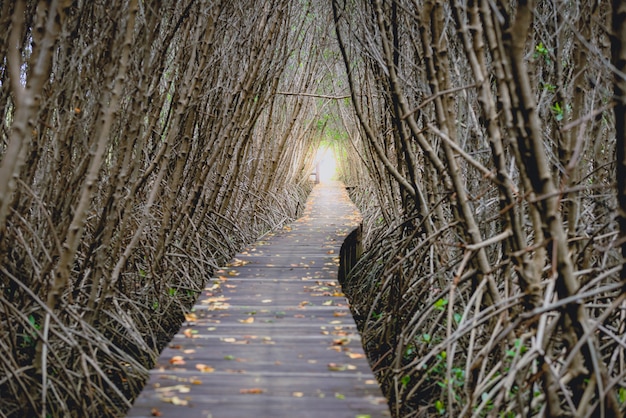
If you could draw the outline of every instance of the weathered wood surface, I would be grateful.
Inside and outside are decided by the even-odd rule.
[[[389,416],[388,408],[364,355],[359,335],[337,280],[338,258],[342,241],[359,223],[359,215],[340,183],[324,183],[314,188],[302,217],[281,231],[263,238],[235,257],[227,267],[221,270],[202,293],[184,325],[161,355],[145,387],[127,417],[163,416],[168,417],[240,418],[251,417],[295,417],[372,418]]]

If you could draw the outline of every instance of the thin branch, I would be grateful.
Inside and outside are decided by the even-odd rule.
[[[288,92],[278,91],[274,94],[281,95],[289,96],[310,97],[319,98],[333,100],[341,100],[349,98],[351,98],[351,95],[337,96],[310,93],[296,92]]]

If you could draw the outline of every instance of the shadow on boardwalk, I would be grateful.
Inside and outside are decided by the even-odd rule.
[[[161,355],[147,385],[127,417],[163,416],[168,417],[240,418],[253,417],[295,417],[372,418],[389,416],[388,408],[364,355],[358,332],[337,279],[339,252],[343,240],[360,223],[360,215],[348,198],[342,183],[317,184],[310,197],[303,216],[279,232],[267,236],[236,256],[227,267],[219,271],[200,296],[184,325]]]

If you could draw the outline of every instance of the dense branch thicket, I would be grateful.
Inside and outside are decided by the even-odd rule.
[[[0,0],[0,55],[0,416],[117,416],[124,413],[158,353],[211,272],[247,241],[295,216],[309,188],[308,177],[319,144],[333,145],[342,162],[342,173],[364,215],[366,253],[344,285],[363,334],[364,343],[396,417],[444,416],[622,416],[626,403],[626,265],[626,6],[620,1],[389,0],[269,1],[173,1]]]
[[[315,94],[320,71],[326,71],[320,58],[329,24],[310,18],[311,5],[286,1],[260,1],[250,5],[229,1],[114,1],[0,1],[0,21],[5,29],[0,36],[0,351],[0,416],[120,416],[131,403],[161,347],[181,323],[183,309],[192,302],[213,270],[246,242],[295,216],[308,191],[308,176],[321,137],[319,121],[326,103],[308,96],[277,94],[292,91]]]
[[[348,75],[358,132],[351,135],[353,159],[363,160],[361,169],[344,175],[365,215],[368,251],[346,283],[371,359],[397,417],[437,416],[622,416],[626,399],[624,257],[625,236],[624,137],[625,46],[623,2],[604,2],[454,0],[380,0],[351,2],[332,0],[339,45]]]

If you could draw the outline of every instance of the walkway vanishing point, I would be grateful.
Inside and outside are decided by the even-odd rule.
[[[144,389],[129,412],[128,417],[275,418],[283,417],[298,418],[374,418],[390,416],[387,405],[363,352],[359,335],[338,281],[340,249],[345,238],[359,226],[360,216],[340,182],[316,185],[310,196],[303,216],[279,232],[266,236],[235,257],[203,291],[181,329],[161,355]]]

